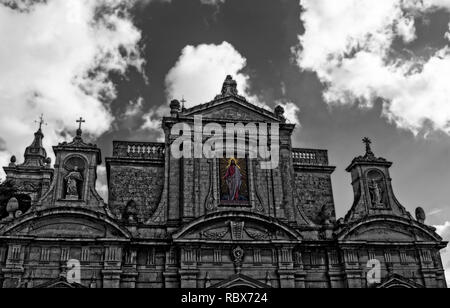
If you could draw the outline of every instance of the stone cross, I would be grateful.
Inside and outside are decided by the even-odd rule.
[[[362,140],[363,142],[366,146],[366,155],[372,156],[374,155],[371,148],[372,141],[367,137],[366,137]]]
[[[38,121],[35,121],[35,123],[39,124],[39,130],[41,130],[43,125],[47,125],[47,123],[45,123],[44,118],[42,113],[41,116],[40,116]]]
[[[85,123],[86,122],[81,116],[80,119],[75,122],[79,123],[79,130],[81,130],[82,123]]]

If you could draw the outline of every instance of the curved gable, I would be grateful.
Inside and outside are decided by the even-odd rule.
[[[412,221],[408,221],[398,217],[370,217],[372,218],[365,219],[346,227],[337,234],[339,240],[344,241],[384,242],[388,243],[393,242],[439,242],[443,240],[434,232],[428,228]]]
[[[69,239],[73,238],[86,239],[109,239],[128,239],[131,237],[129,232],[106,215],[101,214],[84,209],[64,208],[58,208],[39,212],[33,212],[20,218],[13,223],[4,227],[0,232],[2,236],[36,237],[41,238],[48,238]]]
[[[188,224],[173,235],[174,242],[209,242],[213,241],[228,242],[272,242],[288,242],[297,243],[302,240],[299,233],[274,219],[257,214],[242,212],[230,212],[226,212],[216,213],[202,217]]]

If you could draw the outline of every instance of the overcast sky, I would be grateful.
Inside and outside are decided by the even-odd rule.
[[[35,121],[42,112],[48,124],[44,129],[46,149],[51,153],[51,146],[72,136],[76,127],[75,119],[80,116],[86,117],[85,132],[102,147],[104,157],[111,155],[112,139],[155,141],[160,138],[159,119],[167,110],[167,102],[174,98],[185,98],[189,107],[211,100],[218,93],[227,74],[232,74],[238,82],[240,92],[256,104],[272,108],[279,104],[286,106],[290,121],[299,124],[295,136],[295,146],[328,149],[331,163],[338,167],[332,179],[338,216],[343,217],[353,202],[350,176],[344,171],[354,157],[363,154],[362,137],[371,137],[376,154],[394,162],[391,172],[395,192],[401,203],[412,213],[417,206],[423,206],[428,214],[427,223],[438,226],[439,233],[450,239],[450,163],[450,82],[450,0],[301,0],[178,0],[22,0],[0,0],[0,162],[5,166],[12,154],[21,157],[36,128]],[[98,187],[104,191],[104,167],[102,167],[103,184]]]

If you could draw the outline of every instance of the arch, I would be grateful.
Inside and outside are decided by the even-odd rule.
[[[433,231],[429,229],[425,228],[417,223],[415,223],[411,220],[407,220],[403,218],[395,216],[379,215],[377,216],[373,216],[369,218],[361,220],[345,228],[337,234],[338,240],[344,241],[361,230],[370,226],[382,225],[388,223],[396,224],[400,228],[407,228],[413,230],[413,229],[417,230],[420,234],[429,238],[427,239],[440,242],[442,239]],[[418,240],[411,235],[410,241],[416,241]],[[395,228],[391,231],[395,232]],[[365,240],[362,237],[361,240]]]
[[[210,214],[199,218],[191,222],[175,233],[174,233],[172,237],[174,241],[180,241],[189,234],[197,230],[201,230],[217,223],[228,221],[235,221],[235,220],[253,223],[260,226],[263,226],[280,231],[288,237],[286,240],[297,243],[303,240],[298,232],[286,225],[273,218],[254,213],[239,211],[224,211]]]
[[[89,226],[95,228],[97,226],[103,227],[107,230],[113,232],[115,237],[129,240],[132,236],[128,230],[117,223],[111,218],[104,214],[87,209],[77,208],[59,207],[61,208],[54,208],[45,210],[38,212],[31,212],[19,218],[8,225],[1,231],[0,235],[16,236],[29,236],[29,233],[33,231],[31,227],[37,225],[40,223],[45,225],[45,221],[49,223],[48,225],[55,223],[57,218],[63,220],[73,221],[74,224],[85,221],[90,222]],[[81,237],[83,234],[73,234]],[[64,239],[64,237],[58,236],[58,238]],[[25,229],[27,232],[23,233]]]
[[[79,200],[85,199],[85,185],[86,179],[88,175],[89,170],[89,163],[86,157],[82,155],[78,154],[72,154],[65,158],[63,164],[63,168],[68,172],[64,176],[62,180],[62,189],[61,193],[63,198],[66,199],[67,197],[67,192],[69,185],[66,176],[74,174],[75,182],[76,183],[75,192]]]

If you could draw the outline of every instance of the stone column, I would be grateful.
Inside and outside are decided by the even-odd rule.
[[[279,246],[278,249],[278,269],[277,273],[279,277],[280,283],[280,288],[295,288],[295,278],[296,270],[294,269],[293,254],[293,246]]]
[[[102,270],[103,280],[103,288],[120,288],[120,283],[122,271],[121,265],[122,255],[122,248],[117,246],[109,246],[111,247],[106,247],[105,251],[104,264],[104,269]]]
[[[18,244],[10,244],[8,247],[8,251],[7,258],[5,266],[2,270],[3,276],[3,288],[16,288],[20,284],[25,271],[24,268],[25,246]]]
[[[166,255],[165,270],[163,274],[164,282],[164,287],[167,288],[178,288],[180,287],[180,283],[178,269],[178,264],[177,259],[178,261],[177,251],[176,247],[172,246],[166,251]]]
[[[437,282],[436,275],[437,271],[434,266],[434,263],[432,258],[432,254],[430,250],[425,248],[426,249],[419,249],[417,252],[419,258],[422,277],[424,282],[424,286],[428,288],[436,288],[437,286],[436,280]]]
[[[363,283],[364,274],[360,267],[359,262],[357,251],[353,249],[344,249],[343,252],[343,258],[345,275],[347,282],[348,288],[361,288],[366,286],[366,283]]]
[[[197,283],[198,278],[199,270],[181,270],[179,271],[181,283],[181,288],[185,289],[186,288],[197,288],[199,287]]]
[[[121,288],[136,288],[136,281],[138,277],[137,266],[137,251],[134,249],[129,249],[126,253],[125,262],[122,275]]]
[[[281,142],[280,155],[280,168],[282,181],[283,201],[283,209],[287,219],[290,222],[295,222],[295,215],[293,209],[294,200],[293,197],[293,185],[292,187],[293,180],[292,169],[293,171],[292,155],[292,151],[290,143],[290,137],[289,140],[283,140],[287,138],[282,138]]]
[[[339,252],[336,250],[330,250],[332,251],[327,251],[328,263],[328,271],[329,281],[331,288],[341,288],[345,287],[344,280],[344,274],[343,274],[341,265],[339,261]]]
[[[199,272],[197,264],[199,256],[199,252],[198,248],[192,245],[186,247],[182,247],[180,251],[181,255],[180,257],[181,263],[179,272],[180,276],[181,288],[194,288],[201,287],[197,285]]]

